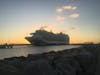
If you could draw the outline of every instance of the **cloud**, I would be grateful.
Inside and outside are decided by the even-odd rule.
[[[57,21],[62,22],[66,21],[65,20],[65,17],[61,16],[57,16]]]
[[[46,25],[44,25],[39,28],[41,29],[46,29],[50,26]]]
[[[81,15],[77,13],[74,13],[69,16],[71,18],[77,18]]]
[[[78,26],[74,26],[70,28],[65,32],[67,33],[71,33],[79,30],[79,27]]]
[[[68,10],[76,10],[78,8],[76,6],[68,5],[64,6],[63,5],[63,9]]]
[[[69,10],[73,8],[72,7],[71,5],[65,5],[67,6],[63,6],[63,9]]]
[[[64,11],[63,10],[62,8],[58,8],[57,7],[56,12],[60,13]]]
[[[73,5],[72,10],[76,10],[77,8],[78,7],[74,6]]]
[[[57,13],[61,13],[65,11],[63,10],[76,10],[78,8],[75,6],[70,5],[66,5],[60,8],[57,8],[56,11]]]
[[[77,27],[71,27],[71,30],[77,30],[79,28]]]

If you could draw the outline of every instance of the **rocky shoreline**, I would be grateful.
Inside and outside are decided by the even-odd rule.
[[[78,48],[69,49],[55,52],[56,51],[46,52],[48,53],[36,54],[33,55],[31,54],[26,57],[23,56],[19,57],[5,58],[4,60],[0,60],[0,75],[100,75],[99,71],[100,67],[100,50],[99,52],[100,48],[100,45],[86,45],[86,46]]]

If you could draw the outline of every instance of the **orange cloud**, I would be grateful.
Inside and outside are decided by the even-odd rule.
[[[64,11],[63,10],[62,8],[58,8],[57,7],[56,12],[60,13]]]
[[[57,16],[57,21],[62,22],[66,21],[65,20],[65,17],[61,16]]]
[[[76,10],[77,8],[78,7],[74,6],[73,5],[72,10]]]
[[[68,10],[76,10],[78,8],[76,6],[68,5],[64,6],[63,5],[63,9]]]
[[[74,13],[69,16],[71,18],[77,18],[81,15],[77,13]]]
[[[63,9],[67,9],[68,10],[72,9],[72,6],[71,5],[70,5],[63,6]]]
[[[50,26],[47,25],[43,25],[45,26],[41,26],[40,29],[46,29]]]

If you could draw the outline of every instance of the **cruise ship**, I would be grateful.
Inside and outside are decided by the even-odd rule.
[[[41,46],[50,45],[65,45],[69,44],[69,36],[68,35],[61,32],[56,34],[52,32],[49,32],[45,30],[43,30],[39,29],[41,30],[36,30],[35,33],[30,33],[31,37],[25,37],[25,39],[31,43],[33,45]]]

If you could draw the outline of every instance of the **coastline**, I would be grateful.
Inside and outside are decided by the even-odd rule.
[[[26,57],[23,56],[19,57],[5,58],[4,60],[0,60],[0,74],[5,75],[98,75],[100,74],[99,71],[100,65],[99,67],[100,63],[99,65],[100,59],[99,61],[100,53],[100,45],[86,45],[83,47],[70,49],[54,52],[56,51],[47,52],[40,54],[30,54]]]

